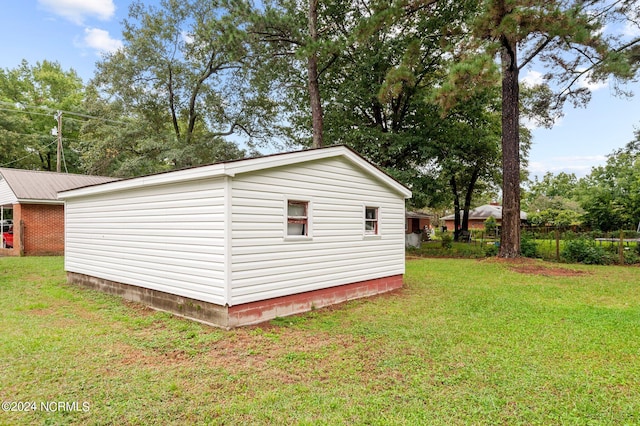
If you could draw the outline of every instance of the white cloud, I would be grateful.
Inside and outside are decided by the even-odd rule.
[[[122,41],[111,37],[107,31],[95,28],[85,28],[85,34],[84,41],[85,45],[102,53],[112,53],[123,47]]]
[[[536,176],[540,178],[547,172],[551,172],[555,174],[562,172],[569,173],[573,173],[579,178],[590,174],[593,167],[604,165],[607,158],[603,155],[596,155],[594,156],[575,156],[551,157],[542,161],[531,161],[528,166],[531,177]]]
[[[529,129],[530,130],[534,130],[540,128],[544,127],[543,126],[539,121],[533,118],[521,115],[520,120],[520,125],[525,127]]]
[[[578,87],[586,88],[593,92],[598,90],[605,89],[609,87],[609,80],[599,81],[590,81],[590,73],[586,73],[578,79],[577,83]]]
[[[94,17],[103,20],[108,20],[115,14],[115,6],[112,0],[38,0],[39,4],[46,9],[55,14],[63,17],[81,26],[87,17]]]
[[[590,156],[564,156],[552,157],[551,160],[559,162],[571,163],[572,162],[604,162],[608,158],[604,155],[592,155]]]
[[[535,129],[545,128],[545,125],[534,118],[528,117],[521,115],[520,118],[520,124],[525,127],[531,130],[537,130]],[[563,118],[564,117],[560,116],[555,118],[553,122],[553,128],[560,127],[563,123]]]
[[[189,33],[185,31],[184,30],[181,34],[183,40],[185,44],[193,44],[195,40],[195,38]]]
[[[530,87],[536,86],[544,83],[543,74],[537,71],[531,70],[529,70],[525,76],[521,78],[521,82],[525,84]]]
[[[623,35],[630,37],[636,37],[640,36],[640,24],[629,22],[627,22],[624,27],[623,31]]]

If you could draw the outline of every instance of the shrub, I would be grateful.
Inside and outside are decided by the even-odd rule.
[[[493,244],[489,244],[484,247],[484,253],[486,257],[493,257],[497,256],[499,252],[499,248],[498,244],[491,243]]]
[[[451,249],[453,245],[453,238],[451,234],[447,233],[442,233],[441,238],[442,248],[449,249]]]
[[[529,258],[534,258],[538,257],[537,246],[534,240],[523,236],[520,243],[520,252],[522,256]]]
[[[640,263],[640,257],[636,251],[629,250],[625,250],[624,253],[624,260],[625,264],[630,265]]]
[[[495,237],[496,235],[497,223],[496,219],[492,216],[490,216],[485,220],[484,225],[485,229],[488,235]]]
[[[598,265],[604,265],[613,263],[613,256],[607,252],[604,248],[596,246],[594,241],[581,238],[565,242],[562,252],[562,255],[564,259],[570,262]]]

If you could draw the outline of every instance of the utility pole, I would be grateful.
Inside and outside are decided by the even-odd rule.
[[[62,142],[62,111],[58,110],[54,117],[57,121],[57,159],[56,170],[59,174],[61,171],[61,164]]]

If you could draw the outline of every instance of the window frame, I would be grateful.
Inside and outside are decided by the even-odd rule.
[[[372,239],[381,238],[381,209],[379,206],[371,204],[364,204],[363,207],[363,234],[364,238]],[[367,210],[375,210],[375,218],[367,218]],[[374,222],[374,230],[367,230],[367,222]]]
[[[313,222],[312,213],[312,200],[299,197],[286,197],[284,200],[284,240],[311,240],[313,235],[312,232],[313,227],[312,226]],[[305,209],[305,214],[302,216],[289,215],[289,206],[294,203],[304,205]],[[297,223],[303,223],[305,234],[289,234],[289,224],[294,224]]]

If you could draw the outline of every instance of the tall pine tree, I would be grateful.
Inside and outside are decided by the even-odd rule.
[[[499,57],[502,73],[502,157],[503,179],[503,212],[500,256],[508,258],[520,256],[520,148],[519,115],[520,110],[519,73],[522,68],[534,62],[545,67],[547,72],[545,77],[553,91],[549,91],[548,108],[559,109],[569,98],[577,105],[588,103],[590,96],[589,88],[579,85],[580,80],[603,81],[613,76],[621,80],[631,79],[637,71],[637,63],[633,59],[634,46],[638,45],[640,38],[624,37],[620,22],[637,22],[639,10],[637,1],[627,0],[615,1],[584,1],[486,0],[474,24],[469,43],[470,51],[478,52],[478,48],[483,47],[487,58]]]

